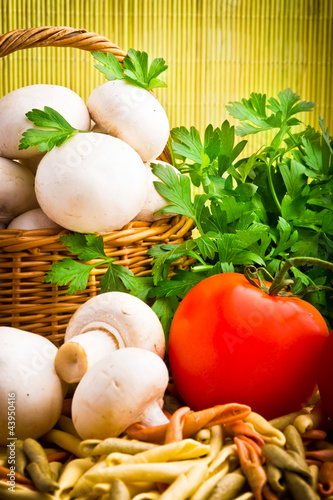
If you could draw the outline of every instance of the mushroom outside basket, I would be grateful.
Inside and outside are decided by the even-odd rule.
[[[10,326],[39,334],[58,344],[62,341],[70,317],[81,304],[99,292],[99,281],[107,270],[101,266],[92,272],[86,289],[74,295],[66,295],[67,287],[59,287],[42,281],[53,263],[66,257],[73,257],[59,238],[70,231],[57,229],[23,230],[5,229],[0,231],[0,326]],[[180,243],[191,237],[192,220],[181,216],[177,216],[153,222],[134,221],[127,224],[121,229],[102,234],[106,255],[117,258],[116,262],[128,268],[137,276],[146,276],[151,274],[151,259],[146,252],[156,244],[167,243]],[[21,49],[48,46],[77,48],[82,50],[112,52],[121,63],[126,55],[121,49],[106,38],[85,30],[63,27],[42,27],[16,30],[0,36],[0,58]],[[167,145],[159,159],[171,162],[170,152]],[[189,265],[189,260],[183,258],[174,265],[185,270]]]

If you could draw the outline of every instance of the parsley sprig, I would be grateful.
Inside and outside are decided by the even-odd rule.
[[[92,271],[100,267],[108,268],[99,282],[101,294],[111,290],[123,291],[134,290],[136,296],[146,301],[149,291],[149,287],[152,282],[152,278],[145,278],[136,281],[134,274],[130,270],[123,266],[113,263],[118,260],[113,257],[108,257],[105,252],[103,238],[101,235],[89,234],[83,234],[75,232],[59,237],[71,254],[77,256],[77,260],[70,258],[65,258],[55,263],[45,277],[44,281],[53,283],[59,286],[68,285],[67,295],[75,294],[86,289]]]
[[[78,132],[87,132],[73,128],[57,111],[45,105],[44,110],[34,109],[26,114],[28,120],[34,124],[36,128],[29,129],[22,134],[22,139],[20,140],[19,149],[21,150],[36,146],[40,152],[50,151],[55,146],[60,146],[68,139]]]
[[[148,60],[148,53],[139,51],[133,49],[129,49],[128,52],[121,65],[117,58],[112,53],[92,52],[93,57],[100,64],[96,64],[95,67],[104,74],[106,79],[110,81],[117,79],[127,81],[136,86],[149,90],[160,87],[167,87],[166,83],[161,80],[157,77],[168,68],[163,58],[154,58],[149,67]]]
[[[233,102],[225,106],[231,116],[242,121],[241,125],[236,128],[237,135],[243,136],[273,129],[280,129],[280,136],[281,131],[285,133],[293,126],[301,124],[301,122],[295,115],[302,112],[311,111],[316,104],[312,102],[300,101],[300,97],[289,89],[278,93],[278,98],[270,98],[266,104],[266,94],[252,93],[249,99],[243,99],[239,102]],[[268,110],[271,112],[269,115]]]

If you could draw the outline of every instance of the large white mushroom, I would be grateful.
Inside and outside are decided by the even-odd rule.
[[[35,179],[33,173],[26,167],[15,161],[0,157],[0,223],[6,225],[17,216],[28,210],[33,209],[38,207],[38,203],[35,195],[34,184]]]
[[[165,352],[165,339],[162,326],[155,312],[141,299],[124,292],[108,292],[92,297],[78,308],[69,321],[65,334],[64,343],[59,349],[55,359],[55,367],[59,376],[68,383],[78,382],[88,370],[92,368],[101,358],[121,348],[133,347],[150,350],[163,359]]]
[[[61,413],[64,398],[67,385],[58,376],[54,367],[54,363],[57,347],[47,339],[39,335],[18,329],[4,326],[0,328],[0,371],[1,375],[0,388],[0,445],[7,445],[10,438],[24,439],[28,437],[38,438],[50,430],[57,422]]]
[[[126,142],[138,152],[144,162],[150,161],[158,157],[162,152],[168,140],[169,134],[169,122],[165,110],[156,98],[146,90],[121,80],[113,80],[102,84],[93,90],[88,99],[87,106],[93,120],[100,131],[117,137]]]
[[[23,132],[34,126],[25,115],[33,109],[42,109],[46,106],[53,108],[65,118],[71,125],[71,126],[80,130],[90,130],[91,124],[91,120],[86,105],[79,95],[70,89],[66,87],[58,85],[40,84],[36,84],[19,88],[7,94],[0,99],[0,156],[14,159],[29,158],[42,155],[36,147],[31,147],[25,150],[19,150],[19,145]]]
[[[119,436],[127,427],[137,422],[142,422],[146,425],[152,426],[168,423],[169,421],[162,411],[163,398],[169,379],[168,370],[163,360],[153,352],[133,347],[119,350],[103,358],[85,374],[79,383],[74,393],[72,405],[72,413],[73,423],[78,433],[82,439],[102,439]]]
[[[169,213],[162,213],[158,211],[171,203],[168,201],[158,193],[153,182],[161,180],[157,176],[153,174],[150,163],[145,163],[146,171],[147,195],[146,199],[139,213],[135,216],[133,220],[142,221],[147,221],[151,222],[153,221],[171,217],[177,214]],[[160,160],[155,160],[151,163],[156,163],[163,166],[167,165],[174,169],[175,173],[180,173],[177,169],[170,164]]]
[[[37,199],[42,209],[50,219],[66,229],[84,233],[102,233],[121,228],[133,218],[140,209],[146,197],[145,168],[140,156],[127,144],[121,140],[105,134],[91,132],[76,134],[59,147],[55,147],[43,157],[37,168],[35,187]]]
[[[48,228],[62,228],[58,224],[53,221],[43,212],[41,208],[37,208],[27,211],[20,215],[14,218],[7,227],[7,229],[17,229],[28,230]]]

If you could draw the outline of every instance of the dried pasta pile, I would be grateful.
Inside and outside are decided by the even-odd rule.
[[[130,427],[123,436],[104,440],[80,440],[69,416],[62,415],[56,427],[37,441],[31,438],[16,442],[15,489],[10,489],[9,454],[2,448],[0,472],[0,495],[2,499],[61,500],[87,499],[92,500],[230,500],[333,499],[333,454],[332,423],[323,412],[321,400],[317,398],[311,405],[299,412],[287,415],[269,422],[246,406],[232,403],[194,412],[187,407],[179,406],[170,416],[170,423],[156,427],[146,428],[136,424]]]

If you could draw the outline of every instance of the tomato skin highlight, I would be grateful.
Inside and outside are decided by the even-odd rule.
[[[319,391],[323,405],[324,409],[329,417],[333,420],[333,332],[331,332],[329,336],[326,340],[320,355],[318,367],[318,385]]]
[[[252,410],[269,419],[301,409],[309,400],[315,391],[317,382],[317,366],[319,355],[329,332],[324,319],[316,308],[307,302],[295,297],[271,296],[249,283],[244,275],[237,273],[223,273],[203,280],[188,293],[179,305],[171,325],[168,348],[170,368],[176,387],[187,405],[196,410],[219,404],[235,402],[251,406]]]

